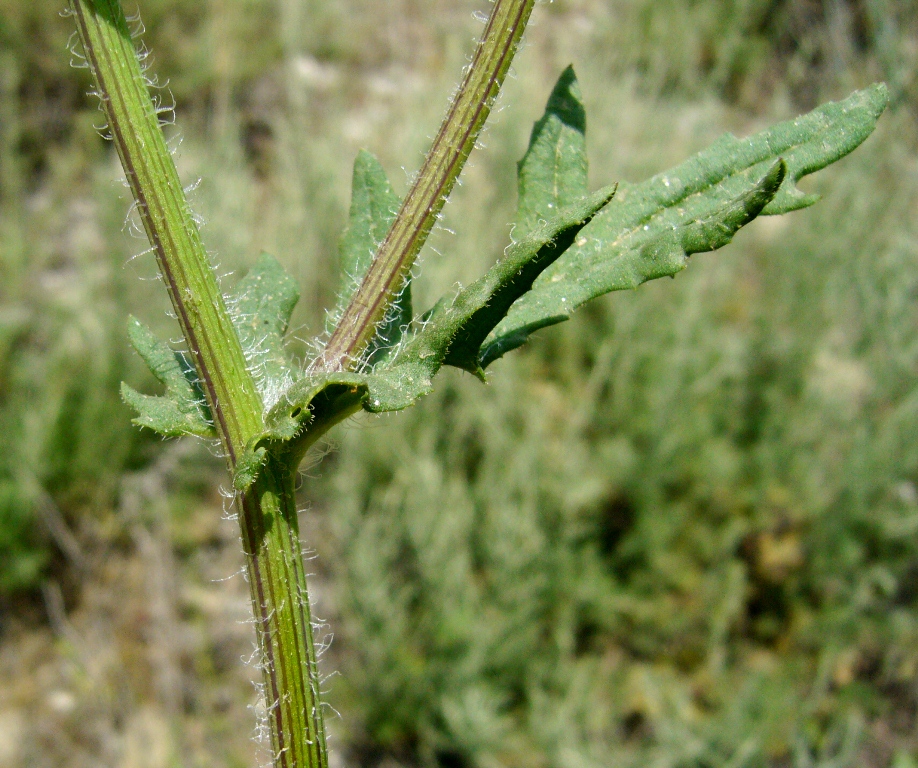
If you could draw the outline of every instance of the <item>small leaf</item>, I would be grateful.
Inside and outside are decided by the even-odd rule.
[[[256,263],[239,283],[229,301],[233,322],[241,343],[248,367],[267,407],[276,402],[281,392],[291,384],[296,375],[296,368],[286,355],[283,342],[291,314],[299,299],[299,290],[295,281],[274,257],[263,252]]]
[[[647,280],[674,274],[684,268],[690,254],[718,248],[729,242],[735,232],[758,214],[783,213],[812,204],[819,198],[801,193],[795,186],[799,179],[832,163],[856,148],[872,131],[889,98],[885,86],[879,84],[855,93],[843,102],[826,104],[805,116],[777,125],[744,140],[726,135],[704,151],[671,170],[636,185],[621,184],[615,200],[582,232],[576,245],[543,272],[530,291],[516,303],[486,341],[480,358],[483,366],[523,343],[533,331],[566,320],[574,309],[589,300],[610,291],[636,287]],[[786,166],[781,186],[761,210],[754,210],[769,192],[781,158]]]
[[[341,295],[333,317],[341,316],[366,273],[380,244],[386,236],[402,202],[394,192],[379,161],[369,152],[361,150],[355,160],[352,181],[352,196],[348,226],[340,246],[340,262],[342,277]],[[410,276],[399,297],[395,300],[365,354],[370,367],[379,361],[389,349],[398,344],[404,329],[410,325],[412,318]]]
[[[518,164],[518,206],[514,236],[522,237],[536,229],[541,220],[546,220],[562,208],[588,194],[588,168],[585,137],[586,116],[578,83],[573,68],[569,66],[561,75],[547,103],[544,115],[533,127],[527,152]]]
[[[141,394],[126,384],[122,383],[121,391],[124,401],[140,414],[133,420],[135,424],[148,427],[165,436],[176,436],[190,434],[206,437],[216,436],[211,417],[193,367],[181,353],[174,351],[156,338],[150,330],[134,317],[129,317],[128,333],[130,341],[156,378],[167,387],[165,396],[150,396]]]

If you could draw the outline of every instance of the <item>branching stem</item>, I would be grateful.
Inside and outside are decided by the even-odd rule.
[[[245,364],[245,360],[168,148],[118,0],[71,0],[71,6],[83,47],[124,171],[188,346],[193,355],[204,392],[231,463],[241,453],[249,436],[262,428],[261,401]]]
[[[70,0],[70,5],[117,151],[172,301],[231,469],[233,473],[250,440],[264,430],[264,404],[255,386],[166,143],[119,0]],[[327,768],[328,763],[306,579],[300,550],[294,484],[299,452],[271,455],[250,489],[236,500],[262,662],[273,761],[276,768]],[[413,187],[363,283],[314,369],[341,370],[352,364],[367,343],[427,237],[480,132],[503,81],[535,0],[497,0],[471,65]],[[300,442],[304,445],[334,422],[312,424]]]

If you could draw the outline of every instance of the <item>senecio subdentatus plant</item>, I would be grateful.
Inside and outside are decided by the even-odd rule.
[[[263,254],[228,294],[218,284],[163,134],[161,120],[119,0],[70,0],[70,8],[110,133],[181,328],[187,352],[178,352],[156,338],[139,319],[130,319],[130,340],[166,390],[162,396],[146,396],[123,384],[123,398],[139,413],[134,422],[166,436],[195,435],[220,440],[231,476],[255,620],[272,760],[277,768],[326,768],[328,759],[306,580],[293,490],[299,464],[311,447],[333,426],[360,410],[376,413],[405,409],[431,390],[436,373],[449,364],[484,380],[487,367],[540,329],[563,321],[591,298],[683,271],[691,254],[718,249],[757,216],[783,214],[817,202],[796,188],[799,179],[843,157],[867,138],[887,104],[887,88],[876,85],[742,140],[728,134],[680,165],[643,182],[589,190],[585,146],[585,114],[574,70],[562,72],[518,166],[518,203],[511,242],[483,277],[418,314],[411,302],[411,269],[489,115],[533,10],[535,0],[494,0],[477,48],[423,164],[403,201],[394,193],[378,160],[364,151],[355,160],[349,224],[340,246],[340,270],[345,279],[333,326],[316,357],[303,368],[285,352],[284,337],[299,288],[273,257]]]

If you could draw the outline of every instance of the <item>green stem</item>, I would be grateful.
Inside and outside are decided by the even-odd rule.
[[[158,120],[157,114],[142,73],[119,0],[70,0],[85,53],[124,171],[188,346],[193,355],[201,382],[231,464],[240,455],[249,437],[262,429],[262,403],[245,364],[245,359],[210,264]]]
[[[263,402],[246,367],[244,355],[215,278],[166,143],[135,52],[125,17],[118,0],[70,0],[83,48],[127,178],[205,392],[232,473],[249,439],[263,431]],[[300,550],[294,489],[295,466],[272,456],[251,490],[236,499],[263,668],[265,696],[275,767],[280,768],[327,768],[327,757],[305,574]]]
[[[425,242],[485,123],[511,63],[533,8],[534,0],[496,0],[471,64],[458,90],[422,167],[384,241],[380,246],[364,279],[334,330],[323,352],[311,365],[312,371],[340,371],[352,368],[357,364],[364,349],[370,342],[391,301],[401,290],[409,271]]]
[[[327,768],[328,759],[306,577],[300,545],[294,483],[295,474],[288,462],[271,456],[251,489],[244,494],[239,505],[246,565],[258,629],[264,674],[264,691],[274,764],[278,768]]]

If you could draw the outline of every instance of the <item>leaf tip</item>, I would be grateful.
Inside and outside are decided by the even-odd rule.
[[[889,88],[885,82],[877,82],[865,89],[864,92],[874,108],[874,114],[879,117],[889,104],[890,98],[890,93]]]
[[[365,148],[359,149],[354,161],[353,174],[356,179],[374,172],[382,172],[382,165],[376,156]]]
[[[143,349],[156,341],[150,329],[132,314],[128,314],[127,325],[128,338],[132,346],[137,352],[143,356]]]
[[[550,96],[546,106],[546,113],[554,115],[564,124],[582,134],[586,132],[586,115],[578,80],[573,65],[568,65],[559,78]]]

